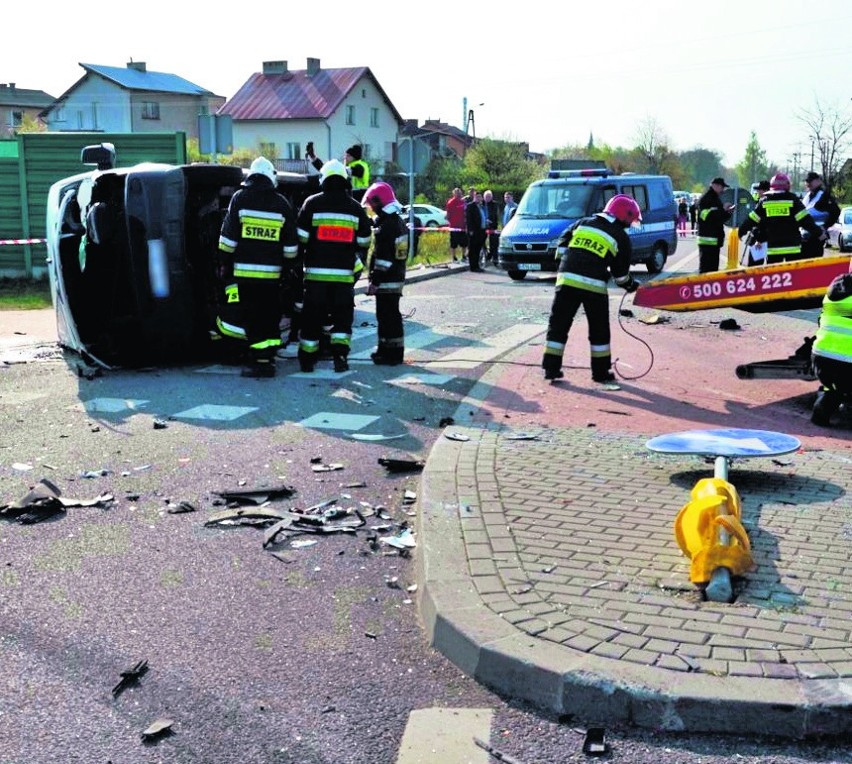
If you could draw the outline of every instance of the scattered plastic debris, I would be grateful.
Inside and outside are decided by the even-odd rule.
[[[538,440],[539,436],[536,434],[520,432],[511,434],[505,436],[504,440],[512,440],[521,441]]]
[[[453,417],[445,417],[440,420],[438,425],[440,429],[441,428],[454,425],[455,421]]]
[[[413,534],[411,530],[407,528],[395,536],[381,539],[382,542],[392,547],[399,549],[412,549],[416,547],[416,542]]]
[[[470,440],[470,437],[461,433],[455,432],[447,432],[449,433],[444,433],[444,437],[450,440],[464,442]]]
[[[11,465],[13,470],[18,471],[24,472],[25,471],[29,471],[33,469],[33,465],[28,463],[24,463],[16,462]]]
[[[166,718],[159,718],[152,723],[140,734],[144,742],[151,742],[161,737],[172,734],[173,720]]]
[[[66,508],[73,507],[92,507],[96,506],[105,507],[110,506],[114,501],[114,496],[107,493],[102,494],[92,499],[78,499],[62,497],[60,489],[46,478],[35,484],[22,499],[0,507],[0,517],[17,521],[22,524],[34,524],[51,518],[56,515],[64,513]]]
[[[476,745],[484,750],[494,759],[505,764],[522,764],[522,762],[514,757],[500,751],[484,741],[476,737],[473,738]]]
[[[167,512],[170,514],[177,514],[194,512],[196,511],[196,507],[185,501],[181,501],[176,503],[169,502],[167,506]]]
[[[588,755],[593,755],[600,756],[607,753],[608,747],[605,738],[605,729],[602,727],[588,727],[583,745],[583,752]]]
[[[302,548],[311,546],[316,544],[319,542],[315,539],[295,539],[289,544],[293,548]]]
[[[157,430],[162,429],[166,429],[168,426],[167,422],[161,419],[153,419],[153,429]]]
[[[736,331],[741,329],[741,327],[736,320],[732,318],[728,318],[721,321],[720,320],[719,327],[720,330],[731,331]]]
[[[336,471],[344,469],[344,465],[337,463],[331,463],[329,464],[322,463],[318,464],[312,464],[312,471],[319,473],[320,472],[325,472]]]
[[[417,495],[415,491],[409,490],[405,490],[403,497],[402,503],[405,505],[409,505],[417,501]]]
[[[281,498],[290,498],[297,492],[295,488],[291,486],[282,485],[276,487],[252,489],[244,491],[218,491],[212,492],[216,495],[227,501],[234,502],[241,504],[253,504],[258,505]]]
[[[99,470],[92,470],[81,472],[79,476],[86,479],[94,479],[100,477],[104,477],[109,475],[110,471],[106,469],[101,469]]]
[[[370,442],[374,442],[394,440],[401,439],[407,437],[407,433],[397,434],[393,435],[375,434],[361,433],[353,432],[350,437],[356,440]]]
[[[140,678],[148,672],[148,664],[147,660],[140,660],[130,668],[126,669],[120,673],[121,679],[112,689],[112,696],[116,697],[129,687],[138,683]]]
[[[422,471],[425,466],[425,462],[418,460],[411,460],[397,459],[385,457],[380,457],[377,462],[386,468],[390,472],[396,473],[407,472],[417,472]]]

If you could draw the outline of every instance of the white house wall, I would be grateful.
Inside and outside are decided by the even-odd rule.
[[[91,75],[86,78],[67,96],[62,104],[65,119],[61,121],[57,120],[57,108],[52,109],[48,117],[48,128],[53,131],[78,131],[131,132],[132,128],[129,92],[105,79],[95,75]]]
[[[397,140],[399,126],[392,111],[370,78],[363,77],[326,122],[319,120],[240,120],[233,122],[234,146],[257,152],[261,143],[274,143],[281,159],[284,155],[286,143],[298,142],[303,156],[307,141],[313,141],[318,155],[323,160],[334,158],[342,159],[345,149],[357,143],[369,147],[366,158],[373,162],[384,162],[393,160],[392,149]],[[355,106],[355,125],[346,125],[346,112],[349,105]],[[371,108],[378,108],[378,127],[370,127]]]

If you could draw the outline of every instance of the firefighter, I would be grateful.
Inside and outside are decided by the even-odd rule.
[[[587,316],[592,378],[596,382],[611,382],[616,378],[611,371],[611,359],[608,293],[607,284],[611,273],[617,285],[629,292],[635,291],[639,286],[629,272],[632,247],[626,228],[641,221],[641,211],[636,201],[628,195],[616,195],[608,201],[602,212],[579,220],[563,234],[556,251],[560,260],[542,364],[545,379],[552,381],[564,377],[561,366],[569,331],[578,308],[582,305]]]
[[[397,365],[403,363],[404,347],[404,327],[399,307],[404,285],[408,252],[408,229],[399,213],[403,207],[397,200],[390,185],[384,182],[375,182],[366,190],[363,203],[371,208],[376,215],[373,223],[374,243],[369,272],[369,285],[368,294],[376,295],[376,309],[378,341],[376,351],[371,354],[372,363],[379,365]]]
[[[354,284],[360,274],[371,238],[371,225],[365,210],[350,194],[350,184],[346,167],[338,160],[331,160],[323,164],[320,177],[321,191],[307,198],[301,208],[297,218],[298,237],[301,246],[304,271],[304,298],[298,357],[302,372],[312,372],[319,354],[320,338],[326,317],[330,315],[332,322],[330,340],[335,372],[347,371],[354,309]]]
[[[770,189],[739,227],[739,237],[744,237],[750,230],[755,229],[755,239],[766,242],[766,264],[770,265],[786,261],[802,259],[802,242],[800,227],[808,231],[812,236],[824,238],[828,235],[818,227],[799,198],[790,191],[790,179],[785,173],[776,173],[770,181]]]
[[[850,261],[850,272],[836,277],[830,285],[824,298],[818,329],[812,348],[814,369],[821,384],[812,411],[811,421],[818,426],[829,426],[831,417],[843,401],[852,401],[852,261]]]
[[[807,174],[805,181],[808,190],[802,199],[804,205],[808,210],[815,223],[824,231],[828,231],[838,220],[840,215],[840,208],[831,194],[823,187],[822,178],[818,173],[812,171]],[[823,256],[825,238],[816,238],[807,234],[803,239],[802,248],[803,258],[814,258]]]
[[[344,161],[350,176],[353,197],[359,201],[363,198],[364,192],[370,185],[370,171],[369,164],[362,159],[362,147],[359,145],[354,145],[346,149],[344,156]]]
[[[262,155],[252,162],[247,178],[232,198],[221,229],[219,247],[226,283],[233,283],[241,310],[249,353],[249,365],[241,374],[248,377],[273,377],[275,373],[274,356],[281,343],[279,326],[280,314],[279,285],[282,273],[297,256],[298,248],[294,211],[287,199],[277,192],[277,177],[274,165]]]
[[[699,273],[705,273],[719,270],[719,259],[720,251],[725,239],[724,224],[730,219],[734,205],[730,203],[723,204],[720,195],[729,186],[722,177],[717,177],[712,180],[707,190],[700,198],[698,204],[697,239],[699,254]]]

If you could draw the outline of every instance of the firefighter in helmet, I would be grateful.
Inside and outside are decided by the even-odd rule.
[[[766,242],[766,264],[770,265],[786,261],[802,259],[802,241],[800,226],[813,236],[824,239],[827,235],[816,224],[799,197],[790,191],[791,186],[789,176],[779,172],[774,175],[770,181],[770,189],[761,199],[740,226],[738,231],[741,239],[753,229],[756,242]]]
[[[629,272],[632,248],[626,229],[641,222],[641,211],[636,201],[630,196],[620,194],[612,197],[600,213],[580,219],[563,234],[557,248],[559,262],[555,293],[550,316],[542,365],[546,379],[551,381],[564,377],[561,366],[569,331],[578,309],[582,305],[588,321],[588,336],[591,354],[591,369],[593,382],[612,382],[615,378],[611,370],[610,328],[607,283],[611,273],[617,285],[629,292],[635,291],[639,286]]]
[[[374,183],[365,191],[363,204],[375,213],[373,224],[373,249],[369,272],[369,294],[375,294],[378,341],[376,351],[371,354],[373,363],[379,365],[396,365],[402,363],[404,351],[404,327],[399,307],[404,285],[408,252],[408,229],[399,213],[402,208],[389,184],[380,181]]]
[[[241,187],[233,196],[223,222],[219,239],[219,250],[226,283],[230,284],[229,300],[237,300],[240,306],[249,354],[249,366],[241,372],[248,377],[271,377],[275,375],[274,355],[281,344],[279,327],[280,315],[280,300],[279,283],[283,272],[295,260],[298,250],[294,212],[288,200],[277,192],[277,176],[273,164],[264,157],[258,157],[251,164],[248,175]]]
[[[831,417],[845,400],[848,406],[852,398],[852,261],[850,261],[850,272],[834,278],[823,300],[823,305],[818,328],[812,348],[812,353],[814,368],[821,384],[813,407],[811,419],[814,424],[829,427]]]
[[[307,198],[300,209],[297,219],[298,236],[301,247],[304,272],[304,297],[298,357],[302,372],[312,372],[319,354],[320,338],[326,317],[330,316],[332,323],[330,342],[335,372],[347,371],[354,310],[354,285],[361,272],[371,238],[371,224],[363,207],[351,197],[348,172],[340,160],[331,160],[323,164],[320,176],[321,191]]]

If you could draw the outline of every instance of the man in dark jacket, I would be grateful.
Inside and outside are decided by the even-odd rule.
[[[770,181],[770,189],[739,227],[739,234],[742,238],[753,229],[757,242],[766,242],[766,263],[770,265],[782,262],[802,259],[802,240],[800,228],[807,230],[812,237],[823,238],[827,235],[815,223],[800,199],[790,191],[790,179],[785,173],[776,173]]]
[[[305,287],[298,358],[302,372],[312,372],[319,354],[321,334],[325,320],[330,315],[332,323],[330,342],[335,372],[347,371],[354,310],[354,284],[361,272],[371,238],[370,222],[362,206],[351,197],[349,177],[345,167],[339,160],[330,160],[321,167],[321,192],[308,197],[300,209],[297,219],[298,238],[302,249]]]
[[[717,177],[712,180],[707,190],[700,198],[698,204],[697,240],[699,252],[699,273],[705,273],[719,270],[719,261],[720,251],[724,241],[724,225],[730,218],[734,204],[723,204],[720,195],[724,189],[729,187],[723,178]]]
[[[498,226],[500,218],[500,212],[498,203],[494,200],[492,190],[486,190],[483,194],[483,203],[486,213],[486,235],[487,249],[485,259],[486,262],[496,265],[498,258],[499,235]]]
[[[373,225],[374,234],[372,254],[369,271],[369,294],[375,294],[378,342],[376,351],[371,354],[372,363],[379,365],[397,365],[403,363],[404,347],[404,328],[399,306],[405,279],[408,250],[408,229],[399,213],[401,207],[390,185],[384,182],[375,182],[367,189],[364,196],[364,204],[370,207],[375,214]]]
[[[569,331],[579,306],[583,306],[587,319],[591,358],[592,379],[596,382],[612,382],[615,378],[611,371],[608,281],[611,273],[617,284],[630,293],[639,287],[629,272],[632,247],[626,228],[641,221],[640,208],[634,199],[625,195],[617,195],[608,201],[602,213],[581,219],[564,233],[557,248],[557,254],[560,258],[554,299],[550,316],[542,365],[546,379],[551,381],[564,377],[561,366]]]
[[[840,208],[828,190],[824,188],[821,176],[812,171],[807,174],[805,181],[808,190],[801,200],[821,230],[827,232],[838,220],[840,216]],[[823,257],[825,237],[816,237],[809,235],[803,238],[802,253],[802,258],[810,258]]]
[[[242,373],[244,377],[271,377],[275,375],[274,355],[281,344],[279,325],[281,315],[279,290],[282,271],[294,264],[298,249],[294,213],[289,202],[277,190],[277,176],[273,164],[263,156],[253,161],[243,186],[232,196],[219,239],[219,249],[225,284],[232,284],[228,300],[237,300],[241,308],[244,329],[249,348],[250,365]]]
[[[465,209],[465,215],[468,238],[468,252],[469,268],[471,272],[478,272],[482,270],[480,263],[480,256],[486,240],[487,222],[487,216],[481,192],[476,191],[472,202],[468,203]]]

